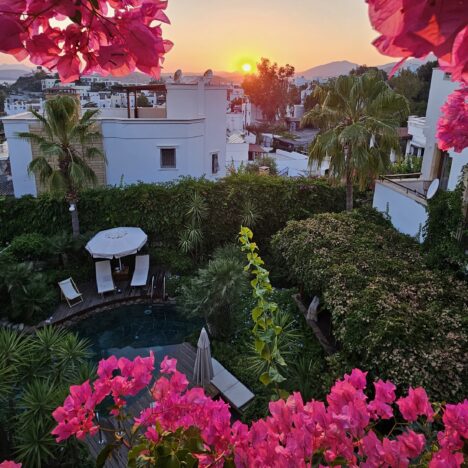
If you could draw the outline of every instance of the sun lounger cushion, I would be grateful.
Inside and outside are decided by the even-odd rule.
[[[112,291],[116,288],[113,281],[110,262],[108,261],[100,261],[95,263],[96,273],[96,277],[98,293],[101,294]]]
[[[223,393],[239,381],[230,373],[225,369],[216,375],[211,381],[214,386],[222,393]]]
[[[131,283],[132,287],[144,286],[147,284],[149,268],[149,255],[140,255],[136,257],[135,264],[135,268]]]
[[[244,385],[240,382],[238,382],[223,392],[224,396],[237,408],[241,408],[254,398],[254,394]]]
[[[244,406],[251,400],[254,398],[254,394],[243,384],[220,364],[216,359],[212,359],[214,376],[211,381],[211,382],[235,408],[240,409]]]

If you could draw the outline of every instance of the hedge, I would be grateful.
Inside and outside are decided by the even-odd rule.
[[[402,387],[423,385],[435,399],[459,400],[467,395],[462,376],[466,365],[464,350],[467,340],[466,322],[468,289],[466,283],[456,280],[451,274],[428,270],[418,244],[411,238],[401,235],[375,212],[368,210],[349,213],[321,214],[307,220],[291,222],[274,237],[273,245],[289,269],[291,276],[309,296],[320,294],[325,309],[331,312],[333,333],[340,349],[329,361],[337,375],[356,367],[367,370],[375,377],[391,379]]]
[[[344,209],[345,197],[343,188],[331,186],[326,181],[301,178],[297,179],[248,175],[236,175],[214,182],[203,179],[182,178],[177,182],[158,184],[139,184],[122,187],[111,187],[88,190],[81,194],[78,208],[82,232],[93,232],[112,227],[125,225],[138,226],[145,230],[152,241],[158,241],[167,247],[178,248],[179,238],[186,222],[187,203],[194,191],[200,191],[209,206],[209,214],[203,226],[204,236],[204,247],[209,251],[227,241],[233,241],[239,229],[243,208],[249,199],[260,221],[255,226],[256,239],[260,242],[268,242],[271,235],[283,227],[288,220],[307,218],[314,214]],[[10,242],[15,236],[26,233],[54,234],[60,231],[70,231],[70,216],[65,202],[55,200],[46,194],[37,198],[26,196],[19,199],[0,198],[0,243]]]

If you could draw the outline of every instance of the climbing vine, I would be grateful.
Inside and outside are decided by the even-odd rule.
[[[254,277],[250,283],[253,289],[253,295],[256,300],[256,305],[252,311],[252,318],[254,322],[253,334],[255,338],[255,350],[260,358],[267,364],[267,370],[260,375],[260,380],[265,386],[274,385],[276,393],[276,397],[284,397],[285,392],[279,388],[279,384],[285,380],[282,369],[286,367],[286,363],[279,350],[278,345],[279,337],[283,331],[281,327],[276,324],[275,317],[278,311],[278,304],[268,299],[273,289],[270,282],[268,270],[263,267],[264,263],[258,252],[258,247],[256,243],[252,242],[253,234],[249,228],[245,227],[241,227],[239,238],[242,251],[247,253],[247,257],[248,263],[245,267],[245,271],[249,271]]]

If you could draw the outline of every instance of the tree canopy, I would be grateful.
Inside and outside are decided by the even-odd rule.
[[[262,58],[260,63],[257,64],[257,74],[252,74],[246,76],[242,85],[246,95],[248,95],[252,103],[260,107],[266,120],[273,122],[279,117],[284,117],[287,105],[289,104],[294,93],[291,93],[289,79],[294,76],[295,68],[289,65],[279,66],[276,62],[272,64],[268,58]]]

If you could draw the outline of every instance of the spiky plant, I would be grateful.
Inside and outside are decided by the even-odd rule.
[[[320,104],[306,113],[301,122],[305,125],[309,124],[320,128],[320,132],[311,145],[309,151],[309,161],[320,164],[328,157],[330,162],[330,175],[336,179],[344,181],[346,186],[346,208],[349,212],[353,207],[353,183],[358,182],[362,188],[370,178],[374,178],[389,166],[391,151],[399,152],[399,142],[397,129],[401,121],[409,115],[409,106],[406,98],[394,92],[379,74],[370,72],[360,76],[340,76],[325,86],[317,86],[314,93]]]

